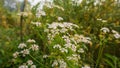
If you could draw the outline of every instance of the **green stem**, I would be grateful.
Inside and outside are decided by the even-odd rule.
[[[42,66],[43,66],[43,64],[39,62],[39,61],[30,54],[29,55],[29,56]]]
[[[98,55],[98,59],[97,59],[95,68],[97,68],[98,65],[102,56],[104,48],[104,44],[101,44],[100,47]]]

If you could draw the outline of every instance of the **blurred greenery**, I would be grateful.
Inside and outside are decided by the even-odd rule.
[[[40,18],[36,18],[35,15],[37,12],[37,11],[39,4],[38,4],[35,6],[30,10],[24,10],[27,12],[32,12],[32,16],[31,16],[24,18],[23,28],[23,32],[24,40],[31,38],[35,39],[41,46],[41,52],[46,53],[48,53],[47,49],[44,48],[47,48],[42,46],[44,46],[46,42],[43,40],[46,40],[45,34],[41,32],[43,32],[43,30],[39,30],[39,28],[33,28],[30,24],[31,21],[38,21],[44,24],[48,23],[52,23],[53,21],[57,21],[57,17],[61,17],[65,20],[63,21],[68,21],[76,24],[80,26],[80,29],[76,30],[79,34],[84,34],[82,35],[89,36],[92,40],[92,44],[91,46],[87,46],[88,48],[88,50],[86,54],[85,55],[87,56],[85,61],[93,66],[92,68],[96,65],[96,62],[99,56],[98,54],[100,49],[101,42],[100,41],[102,39],[100,36],[100,35],[105,36],[100,33],[100,29],[103,27],[107,27],[111,30],[113,29],[119,32],[120,34],[120,7],[119,2],[117,3],[113,2],[116,0],[105,0],[102,5],[94,5],[95,0],[83,0],[81,4],[79,5],[76,4],[78,3],[74,3],[74,5],[72,5],[71,0],[54,0],[54,4],[59,6],[63,8],[65,10],[62,10],[56,7],[52,8],[49,8],[45,6],[44,5],[43,9],[46,13],[46,16],[41,16]],[[21,41],[20,40],[20,16],[17,15],[17,13],[19,13],[23,4],[24,3],[20,3],[16,0],[0,0],[0,64],[1,68],[17,68],[13,65],[15,64],[17,67],[19,64],[11,62],[13,51],[14,53],[17,49],[17,44],[18,46]],[[120,49],[120,39],[112,39],[108,36],[111,36],[109,35],[104,37],[108,38],[103,41],[101,41],[106,43],[102,44],[104,49],[103,50],[103,54],[102,54],[99,62],[97,68],[115,68],[114,66],[116,65],[116,68],[118,68],[120,67],[120,61],[119,63],[120,57],[120,53],[119,55]],[[16,8],[11,8],[10,5],[14,3],[18,4],[15,6],[14,7]],[[96,19],[100,19],[107,20],[107,22],[102,22]],[[7,2],[10,3],[5,6],[4,2],[7,1]],[[114,62],[118,62],[118,64],[114,64],[116,63]],[[27,7],[25,8],[29,8],[31,7]],[[89,3],[86,2],[89,1]],[[47,62],[46,65],[48,65]],[[20,62],[22,61],[17,61]]]

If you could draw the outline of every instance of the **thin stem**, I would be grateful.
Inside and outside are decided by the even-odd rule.
[[[98,59],[97,59],[95,68],[97,68],[98,65],[102,56],[104,48],[104,44],[101,44],[100,47],[98,55]],[[104,42],[103,41],[103,43],[104,43]]]
[[[30,54],[29,55],[29,56],[42,66],[43,66],[43,64],[39,62],[39,61]]]

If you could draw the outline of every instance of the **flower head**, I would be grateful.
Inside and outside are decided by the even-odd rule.
[[[57,66],[58,65],[58,61],[56,60],[55,59],[52,65],[52,67]]]
[[[58,17],[58,21],[62,21],[64,19],[62,17]]]
[[[29,68],[36,68],[36,65],[31,65],[31,67]]]
[[[22,56],[25,56],[29,54],[29,49],[25,49],[20,52],[24,55]]]
[[[29,60],[27,61],[28,65],[32,65],[33,63],[33,61],[31,60]]]
[[[104,27],[102,28],[100,29],[105,33],[110,32],[109,28]]]
[[[18,47],[18,48],[23,49],[25,47],[27,47],[25,43],[20,43]]]
[[[20,65],[19,68],[28,68],[28,66],[26,65]]]
[[[114,33],[114,37],[117,39],[120,38],[120,34],[116,33],[115,35]]]
[[[27,42],[30,43],[34,43],[37,42],[33,39],[28,39]]]
[[[18,57],[19,53],[20,52],[15,52],[14,54],[13,52],[13,57],[16,58]]]
[[[39,46],[35,44],[34,43],[31,47],[32,50],[35,51],[39,50]]]

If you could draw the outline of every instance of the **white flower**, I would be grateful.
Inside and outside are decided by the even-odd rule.
[[[18,57],[19,53],[20,52],[15,52],[14,54],[13,52],[13,57],[16,58]]]
[[[36,27],[41,26],[41,22],[31,22],[32,24],[38,26]]]
[[[36,65],[31,65],[31,67],[29,68],[36,68]]]
[[[68,53],[68,50],[64,48],[60,48],[61,53],[62,52],[64,52]]]
[[[56,22],[51,23],[53,24],[48,24],[48,28],[52,29],[50,28],[55,29],[56,29],[58,25],[58,23]]]
[[[95,0],[97,1],[94,1],[94,6],[99,5],[100,5],[100,1],[99,0]]]
[[[78,0],[77,3],[80,4],[81,4],[83,0]]]
[[[49,56],[47,55],[43,55],[43,58],[47,58]]]
[[[60,64],[59,68],[66,68],[67,66],[66,62],[62,61],[64,60],[59,60],[59,64]]]
[[[114,33],[114,37],[117,39],[120,38],[120,34],[116,33],[115,35]]]
[[[20,52],[24,54],[22,55],[25,56],[29,54],[29,49],[25,49]]]
[[[105,33],[110,32],[109,28],[104,27],[102,28],[100,29]]]
[[[81,67],[84,68],[90,68],[90,66],[88,65],[83,66],[85,67]]]
[[[27,47],[25,43],[20,43],[18,47],[18,48],[23,49],[25,47]]]
[[[39,46],[35,44],[34,43],[31,47],[32,50],[34,51],[38,51],[39,50]]]
[[[84,52],[83,48],[79,48],[81,49],[77,50],[79,53],[84,53]]]
[[[56,48],[60,48],[62,47],[58,44],[57,44],[53,46],[54,50]]]
[[[72,0],[74,6],[74,2],[75,3],[78,5],[80,5],[81,4],[83,0]]]
[[[46,14],[43,10],[39,10],[36,14],[36,17],[46,16]]]
[[[91,38],[89,37],[84,37],[88,40],[91,40]]]
[[[69,60],[73,60],[77,62],[78,62],[79,58],[80,60],[80,55],[74,54],[71,55],[73,56],[68,56],[67,59]]]
[[[59,65],[58,64],[57,60],[54,60],[53,65],[52,63],[52,67]]]
[[[68,31],[68,29],[64,28],[63,28],[59,31],[62,33],[64,33]]]
[[[62,21],[64,19],[62,17],[58,17],[58,21]]]
[[[107,20],[102,20],[102,22],[107,22]]]
[[[71,45],[71,43],[67,43],[63,46],[65,46],[65,48],[71,48],[72,43]]]
[[[117,34],[118,32],[114,30],[112,30],[112,33]]]
[[[19,68],[28,68],[28,66],[26,65],[20,65]]]
[[[32,65],[33,63],[33,61],[31,60],[29,60],[27,61],[28,65]]]
[[[28,39],[27,42],[30,43],[34,43],[37,42],[33,39]]]
[[[71,49],[75,52],[76,50],[76,46],[75,45],[71,45]]]
[[[99,21],[102,21],[102,19],[100,18],[96,19]]]

